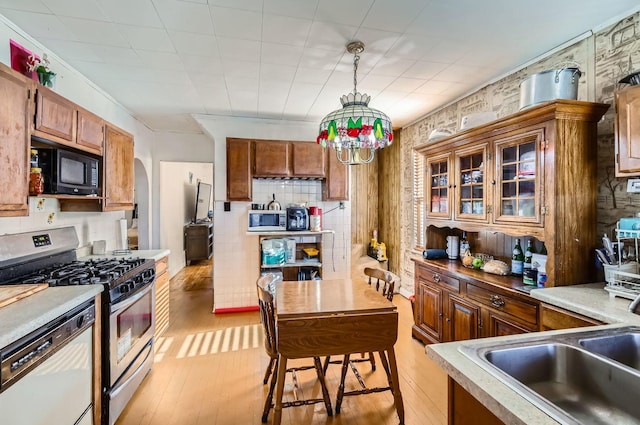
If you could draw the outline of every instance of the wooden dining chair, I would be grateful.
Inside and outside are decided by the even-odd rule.
[[[267,384],[270,376],[269,392],[266,398],[262,418],[262,422],[266,424],[269,412],[274,407],[273,396],[276,383],[279,360],[279,355],[277,347],[276,331],[275,310],[273,291],[278,278],[272,274],[268,274],[259,278],[256,284],[257,288],[260,314],[264,332],[264,342],[265,350],[270,359],[263,383]],[[283,403],[283,408],[296,406],[309,405],[323,402],[327,411],[328,416],[332,416],[332,407],[325,381],[325,378],[321,362],[319,357],[313,357],[314,364],[307,366],[299,366],[286,369],[286,373],[291,373],[294,384],[293,388],[295,401]],[[310,369],[315,369],[322,389],[323,398],[307,399],[299,399],[297,394],[298,388],[298,383],[296,372]]]

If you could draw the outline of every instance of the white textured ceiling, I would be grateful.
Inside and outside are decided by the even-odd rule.
[[[348,41],[361,40],[366,46],[358,71],[358,90],[372,95],[370,106],[387,112],[396,128],[404,125],[573,38],[638,10],[638,0],[231,0],[0,0],[0,13],[110,94],[153,130],[197,132],[201,131],[189,114],[210,114],[319,122],[323,116],[340,106],[338,97],[353,90],[353,56],[344,50]]]

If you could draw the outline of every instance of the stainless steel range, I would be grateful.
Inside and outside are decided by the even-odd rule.
[[[131,397],[151,368],[153,361],[153,336],[155,329],[155,297],[154,292],[155,260],[135,258],[104,258],[77,261],[75,250],[79,244],[75,228],[68,227],[42,231],[0,236],[0,285],[45,283],[52,286],[99,284],[104,287],[102,299],[102,383],[103,387],[102,414],[102,424],[113,425]]]

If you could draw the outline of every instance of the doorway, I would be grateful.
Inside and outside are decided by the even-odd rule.
[[[196,200],[196,189],[199,181],[213,185],[213,177],[214,167],[212,163],[160,161],[159,172],[159,200],[160,246],[165,247],[171,251],[169,258],[169,270],[171,277],[186,266],[184,240],[184,227],[194,219]],[[208,272],[212,276],[212,269]]]

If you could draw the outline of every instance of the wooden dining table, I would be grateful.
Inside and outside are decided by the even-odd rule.
[[[369,352],[385,352],[389,366],[389,379],[400,424],[404,424],[404,408],[400,391],[394,347],[398,332],[398,313],[395,305],[363,281],[347,279],[336,280],[319,280],[278,282],[276,286],[276,315],[277,345],[280,358],[278,366],[274,415],[274,425],[281,424],[282,401],[287,364],[287,360],[291,359],[340,355]]]

